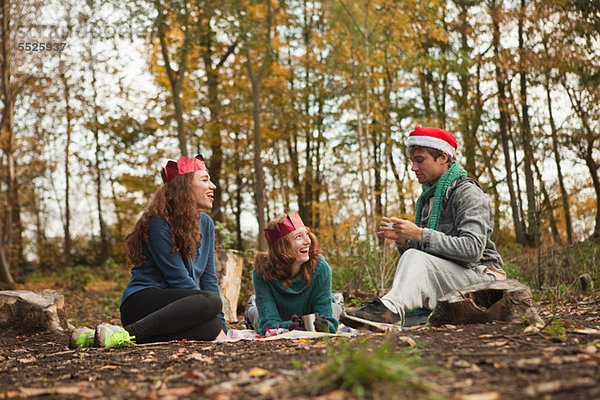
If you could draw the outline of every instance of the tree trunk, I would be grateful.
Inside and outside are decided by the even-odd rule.
[[[549,76],[547,76],[546,85],[547,102],[551,132],[553,153],[554,157],[561,196],[562,207],[565,220],[565,226],[567,237],[567,241],[569,244],[573,243],[573,232],[570,209],[569,206],[569,197],[564,183],[564,179],[561,166],[561,157],[559,149],[558,131],[554,120]]]
[[[236,249],[241,252],[244,251],[242,235],[241,224],[241,215],[243,199],[242,198],[242,178],[240,174],[238,174],[235,179],[236,183],[235,204],[235,210],[234,212],[236,224]]]
[[[187,70],[188,57],[191,45],[191,41],[190,37],[192,32],[188,23],[189,15],[189,9],[182,10],[185,14],[186,20],[183,26],[185,29],[183,33],[184,39],[179,53],[180,57],[177,71],[174,71],[171,64],[168,45],[166,41],[166,25],[169,23],[165,21],[165,14],[161,4],[161,0],[154,1],[158,12],[156,23],[165,68],[170,85],[177,126],[177,133],[179,149],[182,156],[189,156],[187,131],[184,124],[182,99],[181,98],[183,83]]]
[[[520,217],[517,198],[514,187],[513,176],[513,171],[509,141],[508,128],[508,123],[510,116],[508,112],[508,107],[505,86],[505,74],[500,57],[500,37],[499,14],[500,10],[495,0],[492,0],[489,5],[489,12],[492,19],[493,30],[492,39],[492,43],[494,48],[495,64],[495,75],[498,91],[499,125],[499,129],[503,151],[506,174],[506,183],[508,188],[514,228],[517,242],[522,245],[526,245],[527,241],[524,224]]]
[[[555,244],[563,245],[562,244],[554,216],[552,202],[545,186],[541,172],[536,162],[534,166],[538,180],[540,183],[543,199],[543,203],[547,213],[552,236]]]
[[[223,155],[221,131],[221,125],[219,93],[220,88],[219,75],[219,70],[233,52],[237,46],[237,41],[233,42],[228,48],[218,62],[214,64],[213,41],[213,34],[211,24],[212,18],[209,17],[204,19],[200,27],[201,32],[200,41],[202,44],[202,56],[206,78],[205,82],[208,95],[208,104],[210,119],[206,128],[206,132],[211,150],[211,156],[208,162],[208,168],[213,182],[219,189],[221,181],[221,173],[223,161]],[[217,190],[214,195],[214,201],[211,215],[215,221],[222,221],[223,217],[222,212],[223,190]]]
[[[459,119],[459,126],[463,136],[463,144],[461,147],[465,160],[464,167],[468,174],[474,177],[477,177],[475,159],[476,155],[475,151],[478,141],[475,134],[477,129],[471,129],[471,123],[470,119],[473,105],[470,104],[469,99],[470,73],[469,72],[470,48],[466,31],[468,27],[467,14],[468,16],[468,6],[462,2],[458,4],[460,10],[459,14],[460,24],[460,44],[461,46],[459,59],[461,63],[458,74],[458,79],[460,88],[460,92],[457,104]]]
[[[596,198],[596,205],[595,226],[591,237],[595,239],[600,238],[600,178],[598,175],[598,170],[600,166],[594,159],[595,143],[598,139],[598,135],[592,129],[589,122],[589,116],[582,106],[581,100],[577,98],[577,93],[569,89],[565,83],[565,88],[569,97],[570,101],[582,124],[583,131],[582,135],[582,139],[585,143],[581,150],[580,155],[584,160],[589,170]]]
[[[65,212],[63,224],[64,236],[64,241],[63,258],[66,266],[71,266],[72,262],[71,255],[70,213],[70,159],[71,126],[71,120],[72,118],[70,104],[70,95],[69,86],[64,71],[64,66],[61,71],[61,80],[63,84],[63,91],[65,103],[66,127],[65,161],[64,160],[65,176],[65,193],[64,197],[65,205]]]
[[[100,244],[101,248],[100,257],[100,264],[103,265],[110,256],[110,250],[107,230],[103,215],[102,194],[102,179],[101,160],[102,148],[100,142],[99,115],[97,100],[96,74],[93,62],[93,56],[91,48],[87,50],[89,51],[92,80],[93,100],[93,113],[94,123],[92,131],[93,131],[95,146],[95,157],[94,162],[96,190],[96,201],[99,225],[100,233]]]
[[[14,136],[14,101],[11,82],[11,60],[12,56],[11,51],[10,11],[11,5],[9,0],[2,0],[2,62],[0,66],[2,74],[2,96],[3,106],[2,125],[0,128],[1,137],[5,137],[7,141],[5,151],[7,158],[6,175],[7,191],[7,207],[4,220],[3,231],[0,235],[0,280],[9,287],[14,287],[15,283],[10,272],[10,268],[9,259],[6,254],[10,246],[10,240],[12,232],[12,216],[11,199],[14,197],[12,193],[15,189],[15,172],[13,148]]]
[[[596,200],[596,206],[595,225],[594,230],[591,236],[592,238],[596,239],[600,238],[600,180],[598,174],[598,170],[599,166],[594,159],[593,153],[594,153],[594,139],[588,139],[588,146],[587,146],[584,158],[592,179],[593,187],[595,192]],[[594,134],[590,132],[589,135],[591,136]]]
[[[254,195],[257,215],[258,229],[258,251],[267,251],[267,243],[263,232],[266,225],[265,216],[264,178],[263,173],[261,156],[262,150],[261,123],[260,118],[260,110],[261,106],[260,99],[261,81],[254,74],[249,53],[246,54],[247,60],[246,64],[249,73],[252,87],[253,113],[253,131],[254,135],[253,144],[253,160],[255,187],[255,191]]]
[[[532,168],[534,161],[532,145],[532,136],[529,122],[527,88],[527,79],[523,29],[525,14],[526,4],[525,0],[521,0],[521,11],[518,22],[518,32],[519,52],[520,56],[519,63],[520,91],[520,101],[522,118],[520,127],[521,137],[524,154],[524,164],[527,200],[528,232],[528,244],[535,247],[539,246],[539,222],[537,214],[537,203],[536,199],[534,178]]]
[[[0,289],[14,289],[16,286],[13,278],[10,272],[10,266],[7,259],[3,246],[0,246]]]
[[[254,137],[253,160],[255,184],[255,192],[254,194],[256,207],[258,227],[258,251],[266,251],[268,247],[265,236],[263,232],[266,225],[265,216],[265,211],[266,205],[264,191],[265,188],[261,157],[262,149],[262,139],[260,114],[261,110],[261,101],[260,94],[263,81],[267,67],[271,61],[271,40],[273,12],[271,6],[271,1],[267,0],[267,5],[265,45],[265,50],[263,54],[263,63],[257,75],[251,61],[250,52],[245,38],[244,49],[246,57],[246,66],[251,83],[252,89],[253,111],[253,127]]]

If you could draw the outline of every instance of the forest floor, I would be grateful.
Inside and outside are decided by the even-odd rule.
[[[561,303],[537,302],[536,307],[547,325],[542,332],[527,332],[522,325],[502,323],[433,327],[418,326],[401,333],[371,333],[354,336],[306,339],[250,340],[224,342],[200,342],[186,341],[144,345],[118,349],[89,348],[76,351],[68,348],[68,334],[30,333],[0,331],[0,398],[25,398],[198,399],[301,399],[305,398],[336,399],[358,398],[362,387],[366,398],[392,399],[396,398],[491,399],[600,399],[600,301],[597,297],[577,295]],[[93,284],[85,291],[65,292],[68,318],[72,324],[93,326],[108,319],[118,320],[118,290],[110,282]],[[385,372],[391,366],[407,365],[406,371],[386,380]],[[385,364],[384,359],[392,360],[391,364]]]

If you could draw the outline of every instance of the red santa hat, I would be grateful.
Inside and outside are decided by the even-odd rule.
[[[207,170],[203,156],[200,154],[193,158],[190,158],[183,156],[176,162],[169,160],[166,165],[161,171],[161,177],[165,183],[170,180],[177,176],[192,172]]]
[[[453,134],[443,129],[432,127],[424,127],[416,126],[414,130],[409,135],[407,143],[408,146],[419,146],[428,147],[440,150],[453,157],[457,149],[457,142]]]

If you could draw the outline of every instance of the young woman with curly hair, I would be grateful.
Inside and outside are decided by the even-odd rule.
[[[314,330],[335,333],[339,324],[332,308],[331,269],[320,252],[318,239],[302,221],[299,215],[283,215],[269,222],[265,230],[265,234],[269,247],[268,253],[258,252],[255,258],[255,267],[253,273],[253,282],[255,294],[246,310],[246,321],[263,336],[268,329],[284,328],[291,330]],[[317,312],[319,316],[312,327],[305,327],[299,316]],[[342,307],[334,303],[335,313],[339,316]]]
[[[226,332],[214,263],[214,223],[208,215],[201,213],[202,209],[212,208],[216,186],[211,181],[202,156],[198,155],[194,158],[181,157],[177,162],[169,161],[161,173],[164,184],[155,194],[149,205],[126,239],[129,260],[132,267],[130,280],[122,296],[120,310],[123,327],[105,323],[97,326],[95,330],[84,327],[77,328],[71,335],[70,346],[75,347],[88,347],[92,346],[119,347],[129,346],[132,338],[138,343],[155,342],[186,339],[195,340],[213,340]]]
[[[211,180],[202,156],[192,158],[182,157],[176,162],[170,160],[161,172],[164,184],[155,194],[150,204],[126,239],[129,259],[132,265],[131,278],[123,294],[120,307],[122,324],[138,343],[187,339],[194,340],[213,340],[226,329],[214,265],[214,224],[212,219],[200,210],[212,208],[216,187]]]

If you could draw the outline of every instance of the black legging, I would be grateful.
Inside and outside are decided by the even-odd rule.
[[[214,340],[222,329],[222,320],[216,315],[222,310],[222,303],[218,295],[212,292],[187,289],[166,288],[168,289],[149,288],[137,292],[129,296],[120,307],[121,320],[124,327],[135,339],[135,343],[144,343],[186,339],[203,341]]]

